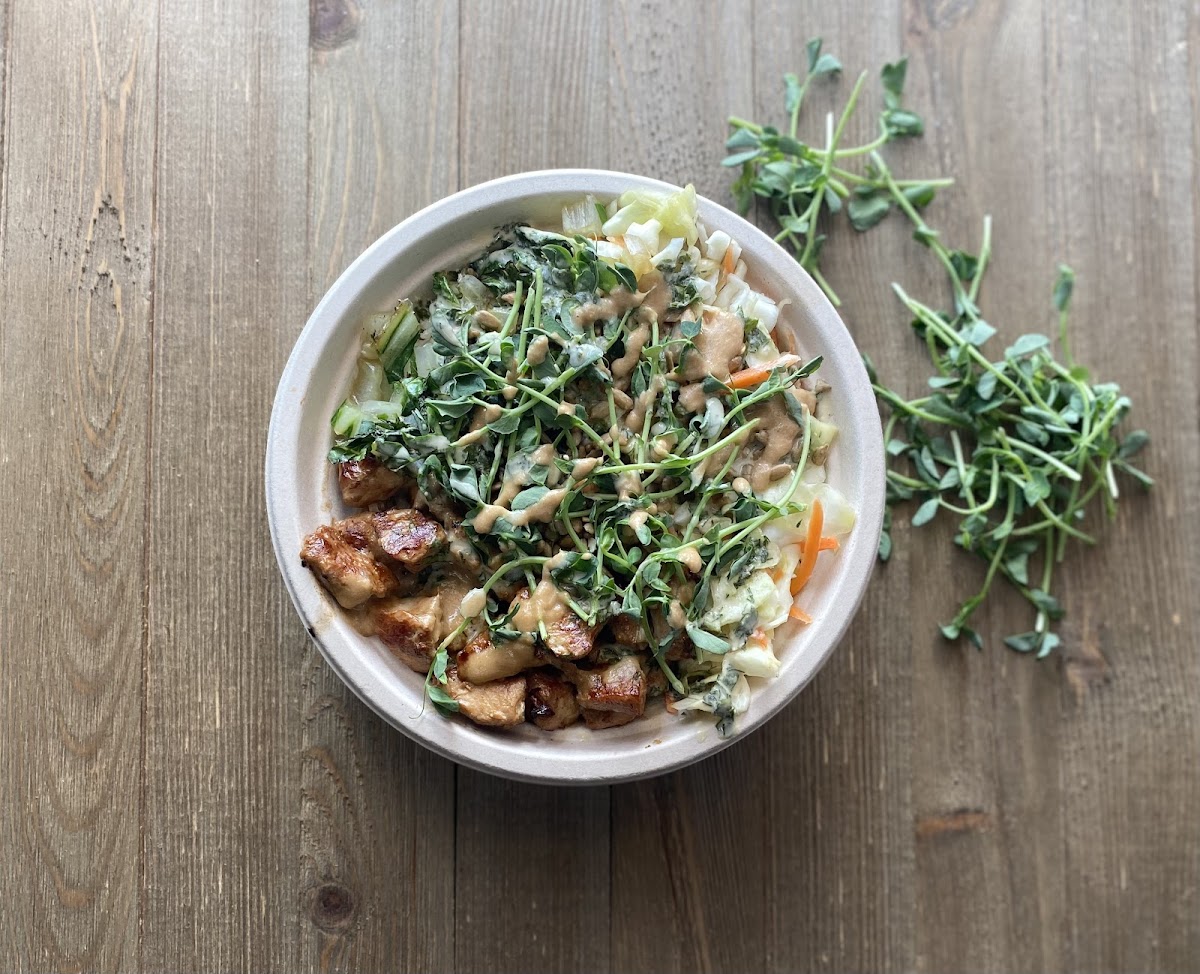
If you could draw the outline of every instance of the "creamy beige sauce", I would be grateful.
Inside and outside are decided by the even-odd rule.
[[[533,339],[528,346],[526,353],[526,360],[530,365],[535,366],[544,362],[548,352],[549,344],[548,336],[542,335]]]
[[[674,434],[668,434],[655,439],[651,448],[651,456],[656,460],[662,460],[669,456],[674,448],[676,442],[676,438]]]
[[[575,411],[575,404],[563,401],[558,407],[556,411],[558,415],[574,415]]]
[[[602,461],[603,457],[591,457],[576,460],[573,464],[571,473],[571,477],[576,480],[580,480],[588,476]]]
[[[625,337],[625,351],[623,355],[612,362],[611,369],[614,379],[619,381],[628,377],[637,365],[646,344],[650,337],[650,328],[642,323]]]
[[[472,521],[472,526],[477,533],[489,533],[493,528],[497,520],[502,517],[514,526],[525,526],[531,523],[543,523],[553,519],[559,505],[566,494],[566,488],[552,489],[540,499],[523,510],[515,512],[500,504],[485,504]]]
[[[646,415],[652,408],[657,397],[664,387],[665,383],[664,376],[656,375],[652,380],[650,386],[638,397],[633,406],[624,419],[624,424],[631,432],[640,433],[642,429]]]
[[[468,592],[461,601],[458,610],[461,617],[465,619],[477,617],[486,607],[487,596],[483,588],[475,588]]]
[[[521,632],[530,634],[538,632],[540,622],[548,628],[562,621],[572,611],[565,601],[560,591],[549,581],[543,578],[537,585],[531,595],[521,601],[512,621],[514,628]]]
[[[475,316],[475,321],[483,328],[494,331],[498,330],[502,327],[503,323],[494,313],[487,309],[483,309],[476,312]]]
[[[696,547],[689,545],[688,546],[677,549],[676,553],[679,560],[690,573],[697,574],[701,572],[703,565],[700,554]]]
[[[485,437],[488,431],[485,427],[481,426],[468,432],[455,441],[455,445],[461,447],[472,445]]]
[[[661,321],[667,310],[671,297],[671,289],[665,281],[661,272],[655,269],[643,274],[638,281],[638,290],[645,295],[641,307],[654,313],[656,320]]]
[[[799,426],[791,417],[781,396],[776,395],[747,411],[748,417],[761,419],[753,438],[760,448],[745,474],[756,493],[763,493],[773,481],[789,473],[793,468],[780,462],[793,451],[802,432]]]
[[[508,401],[510,401],[516,397],[519,391],[517,387],[512,385],[507,385],[502,388],[502,396]]]
[[[617,288],[605,297],[593,302],[579,306],[572,311],[572,319],[577,326],[587,326],[599,320],[606,320],[622,314],[629,309],[638,307],[645,297],[642,293],[631,292],[624,288]]]
[[[710,374],[725,383],[729,380],[732,370],[737,367],[744,345],[744,323],[738,314],[724,311],[704,312],[700,333],[694,339],[695,349],[684,356],[682,378],[695,382]]]
[[[640,476],[637,471],[628,471],[617,475],[616,480],[616,486],[619,500],[628,502],[632,497],[642,494],[642,485]]]
[[[645,525],[649,517],[648,511],[644,510],[637,510],[630,515],[628,519],[628,524],[635,532],[640,528]]]
[[[681,408],[690,413],[698,413],[704,410],[708,397],[703,389],[702,382],[695,383],[681,386],[678,395],[678,402]]]
[[[739,476],[732,481],[732,487],[734,491],[740,494],[745,495],[751,492],[751,485],[747,479]]]
[[[672,599],[669,604],[667,619],[668,623],[673,629],[682,630],[686,629],[687,623],[687,618],[680,601]]]
[[[497,404],[490,404],[483,408],[483,419],[485,423],[490,423],[496,421],[503,413],[503,408]]]

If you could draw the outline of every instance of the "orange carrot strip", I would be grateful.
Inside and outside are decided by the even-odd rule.
[[[722,268],[727,273],[732,273],[736,267],[736,263],[733,258],[733,249],[731,245],[726,250],[722,260]]]
[[[823,525],[823,511],[820,501],[815,499],[810,516],[803,554],[799,565],[791,583],[790,590],[793,597],[799,593],[812,575],[820,548],[821,533]]]
[[[789,616],[803,624],[807,625],[812,623],[812,617],[798,607],[794,605],[789,610]]]
[[[837,550],[840,546],[837,538],[830,536],[824,536],[819,539],[818,551],[826,551]],[[801,545],[802,552],[807,542],[807,538]]]
[[[733,373],[729,385],[735,389],[744,389],[757,385],[770,378],[771,370],[764,367],[752,367]]]

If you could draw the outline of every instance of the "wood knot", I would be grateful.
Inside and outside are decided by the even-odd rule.
[[[930,26],[936,30],[946,30],[952,27],[973,13],[977,0],[925,0],[925,13]]]
[[[356,36],[362,17],[362,12],[357,0],[310,0],[310,46],[316,51],[329,51],[343,46]]]
[[[316,927],[330,933],[341,933],[349,927],[354,919],[355,909],[354,897],[349,889],[337,882],[327,882],[309,890],[309,900],[308,911],[311,920]]]

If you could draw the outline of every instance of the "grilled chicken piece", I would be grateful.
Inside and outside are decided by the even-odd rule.
[[[372,605],[368,610],[375,632],[399,660],[416,672],[427,672],[442,635],[443,618],[440,595],[388,599]]]
[[[641,647],[648,644],[639,619],[631,615],[617,615],[608,620],[608,628],[614,642],[631,647]]]
[[[379,549],[410,572],[419,572],[426,566],[430,559],[445,546],[447,538],[445,530],[436,521],[419,511],[406,509],[394,509],[376,513],[371,517]]]
[[[495,681],[479,686],[462,681],[454,665],[447,669],[446,692],[458,702],[460,712],[475,723],[485,726],[509,727],[522,723],[525,715],[526,677],[522,675]]]
[[[621,726],[638,719],[638,714],[609,711],[604,711],[585,709],[582,714],[587,727],[592,730],[604,729]]]
[[[595,642],[596,628],[587,626],[581,618],[568,606],[556,588],[546,580],[538,583],[532,599],[527,587],[518,592],[510,605],[521,603],[514,618],[516,628],[528,632],[539,632],[539,622],[543,624],[546,631],[545,644],[556,657],[568,660],[579,660],[591,653]]]
[[[363,507],[386,500],[396,494],[406,483],[405,478],[385,466],[373,458],[366,458],[362,460],[341,462],[338,466],[338,481],[341,494],[346,504],[357,507]]]
[[[304,539],[300,555],[302,564],[312,570],[343,607],[353,608],[372,598],[388,595],[396,588],[396,580],[388,568],[375,559],[369,534],[355,518],[322,526]]]
[[[644,714],[647,693],[647,680],[638,657],[626,656],[602,668],[589,671],[576,670],[573,676],[577,691],[577,699],[583,710],[584,717],[590,727],[618,726]],[[616,721],[611,715],[625,716],[629,719]]]
[[[551,671],[534,671],[527,674],[526,707],[526,717],[543,730],[555,730],[564,728],[578,721],[581,712],[574,689],[570,683]]]
[[[532,640],[524,639],[507,641],[501,640],[493,641],[488,631],[480,631],[471,637],[456,656],[458,671],[463,679],[473,684],[483,684],[513,676],[537,664],[537,655]]]

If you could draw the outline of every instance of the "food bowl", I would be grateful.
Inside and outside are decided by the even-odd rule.
[[[515,222],[550,224],[558,220],[562,205],[588,194],[608,200],[631,188],[672,191],[678,188],[638,175],[583,169],[524,173],[491,181],[452,195],[410,217],[377,240],[338,278],[311,315],[288,360],[275,397],[266,453],[266,503],[278,565],[297,611],[329,665],[370,708],[403,733],[440,754],[475,769],[524,781],[554,784],[605,784],[657,775],[698,761],[749,735],[796,696],[836,648],[860,602],[874,566],[884,510],[884,451],[877,407],[860,355],[839,316],[811,277],[771,238],[727,209],[700,197],[699,217],[711,231],[724,230],[742,245],[750,284],[785,305],[778,327],[791,329],[801,353],[825,357],[819,375],[833,386],[826,399],[840,433],[827,461],[828,480],[844,494],[857,513],[857,524],[840,551],[822,559],[804,594],[811,625],[790,622],[776,632],[776,652],[783,666],[775,679],[753,681],[753,700],[731,737],[722,738],[708,715],[672,716],[660,706],[648,708],[646,717],[617,728],[593,731],[581,724],[549,733],[528,724],[503,731],[476,726],[459,717],[444,717],[424,701],[423,677],[401,664],[378,639],[361,636],[298,557],[303,537],[319,525],[346,514],[336,486],[335,469],[324,459],[331,443],[330,417],[345,395],[361,343],[361,325],[368,315],[389,309],[400,297],[427,292],[433,272],[459,266],[486,248],[496,227]]]

